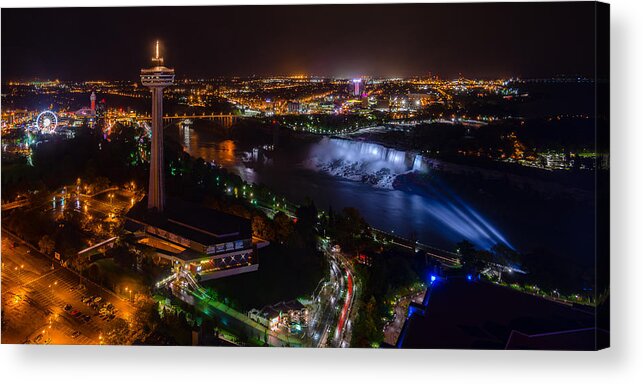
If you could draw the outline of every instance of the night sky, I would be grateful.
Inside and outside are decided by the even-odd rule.
[[[434,74],[446,78],[459,76],[490,78],[515,76],[530,77],[570,74],[592,76],[594,63],[594,2],[575,3],[372,5],[266,6],[118,8],[2,9],[2,80],[54,79],[69,80],[137,80],[140,68],[149,65],[154,39],[160,39],[166,48],[164,53],[166,65],[176,68],[178,77],[210,77],[222,75],[281,75],[302,74],[347,77],[362,75],[385,76],[401,76]]]

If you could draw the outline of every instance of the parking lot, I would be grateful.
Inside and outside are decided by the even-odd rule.
[[[75,344],[100,344],[103,330],[117,317],[128,320],[134,310],[128,301],[121,298],[67,269],[62,267],[39,253],[16,241],[3,232],[2,241],[2,343]]]

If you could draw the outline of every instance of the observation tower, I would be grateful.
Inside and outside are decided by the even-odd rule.
[[[165,202],[164,195],[163,151],[163,89],[174,84],[174,80],[175,74],[173,69],[165,67],[159,51],[159,41],[157,41],[155,47],[155,57],[152,58],[153,67],[141,69],[141,83],[152,91],[152,128],[151,151],[148,199],[148,210],[154,210],[160,213],[163,211]]]
[[[269,243],[253,237],[251,220],[231,215],[206,207],[186,202],[177,197],[164,197],[163,148],[163,88],[173,85],[175,73],[173,69],[165,67],[156,41],[155,57],[151,68],[141,69],[141,83],[152,91],[152,131],[149,186],[148,197],[133,205],[127,214],[124,229],[133,234],[137,242],[158,249],[157,255],[171,262],[176,273],[173,278],[165,280],[159,284],[165,284],[174,279],[198,285],[198,281],[203,281],[243,273],[257,271],[259,267],[257,251]]]
[[[90,107],[92,115],[96,116],[96,95],[94,91],[93,90],[90,96]]]

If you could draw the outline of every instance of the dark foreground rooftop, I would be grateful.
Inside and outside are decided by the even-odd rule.
[[[175,199],[168,199],[163,214],[147,211],[147,200],[143,199],[128,212],[127,218],[136,223],[151,225],[177,235],[197,242],[204,245],[211,245],[217,243],[251,238],[252,233],[250,220],[218,211],[213,209]]]
[[[463,279],[438,280],[434,285],[425,315],[416,313],[410,318],[402,346],[404,348],[467,349],[546,349],[591,350],[596,349],[596,337],[607,337],[607,331],[596,331],[594,312],[583,310],[489,283],[467,281]]]

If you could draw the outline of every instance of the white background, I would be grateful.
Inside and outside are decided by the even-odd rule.
[[[306,350],[249,348],[245,349],[181,347],[93,347],[0,345],[0,381],[4,383],[59,382],[113,383],[196,382],[298,382],[409,383],[413,382],[480,383],[558,383],[639,383],[643,382],[642,325],[641,302],[643,230],[639,224],[643,215],[642,205],[641,160],[643,155],[642,82],[643,13],[640,0],[611,0],[611,171],[612,209],[611,213],[612,269],[611,300],[612,304],[611,349],[599,352],[549,352],[463,351],[426,350],[418,351],[382,350]],[[110,2],[102,0],[68,1],[11,1],[1,1],[2,7],[141,5],[183,5],[176,1],[122,1]],[[288,1],[244,1],[238,0],[227,4],[288,3]],[[189,0],[189,4],[208,5],[216,2]]]

